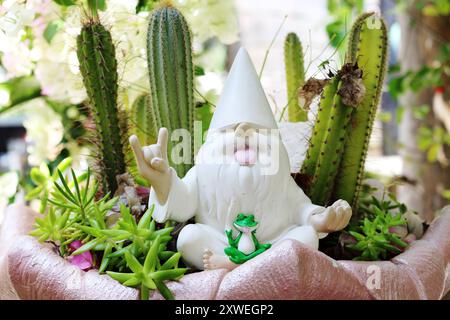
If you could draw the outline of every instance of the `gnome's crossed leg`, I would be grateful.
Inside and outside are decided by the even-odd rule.
[[[228,242],[225,233],[221,233],[212,227],[204,224],[188,224],[180,232],[177,242],[177,250],[182,253],[183,258],[186,263],[199,269],[209,269],[223,268],[232,269],[238,266],[230,261],[228,257],[224,254],[224,249],[228,246]],[[318,237],[317,232],[310,226],[307,225],[303,226],[297,226],[289,229],[276,239],[268,242],[275,244],[286,239],[290,239],[298,241],[314,249],[318,249]],[[210,267],[205,268],[205,258]]]
[[[224,253],[224,250],[228,245],[227,239],[225,233],[221,233],[212,227],[204,224],[197,223],[195,224],[187,224],[181,231],[177,240],[177,250],[181,253],[183,258],[186,263],[199,269],[204,269],[203,257],[206,250],[217,256],[222,256],[228,260]]]

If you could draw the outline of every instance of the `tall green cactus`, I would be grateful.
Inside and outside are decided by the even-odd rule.
[[[154,111],[151,104],[151,98],[149,94],[142,94],[134,101],[131,108],[133,121],[132,122],[133,133],[137,136],[140,142],[144,145],[150,145],[155,143],[157,139],[157,129],[155,116]]]
[[[331,109],[329,113],[329,118],[326,130],[323,135],[323,139],[321,144],[319,144],[320,148],[317,159],[317,167],[313,175],[310,193],[311,199],[313,203],[323,205],[329,202],[333,189],[334,182],[336,178],[344,149],[344,144],[347,137],[351,116],[353,108],[344,104],[340,96],[335,94],[331,103]],[[344,85],[337,75],[338,89]]]
[[[122,138],[127,136],[123,131],[126,127],[120,119],[117,103],[118,85],[117,62],[115,56],[115,48],[110,34],[98,20],[91,18],[83,24],[80,34],[77,38],[77,54],[84,83],[89,100],[89,107],[95,122],[95,130],[93,134],[94,142],[98,147],[99,156],[93,156],[97,161],[96,167],[98,177],[102,184],[103,192],[115,192],[117,188],[116,176],[127,171]]]
[[[363,71],[363,82],[366,89],[366,93],[363,100],[352,115],[352,129],[346,144],[341,166],[335,189],[334,197],[347,200],[355,209],[357,206],[358,195],[361,188],[364,171],[364,166],[367,153],[374,120],[376,115],[376,111],[380,100],[383,83],[386,72],[388,43],[387,42],[387,30],[384,20],[379,17],[374,16],[374,13],[367,13],[360,16],[354,24],[350,34],[347,61],[353,63],[357,63]]]
[[[309,195],[312,187],[312,180],[315,174],[318,164],[318,160],[322,143],[328,127],[328,123],[334,100],[338,90],[339,78],[335,78],[324,88],[318,109],[318,113],[312,133],[310,143],[301,171],[302,177],[308,182],[303,184],[304,192]]]
[[[365,159],[376,110],[380,97],[381,89],[386,69],[387,53],[387,43],[386,28],[382,19],[373,19],[373,13],[367,13],[359,17],[353,26],[349,41],[349,49],[344,67],[325,88],[320,102],[317,120],[314,126],[311,141],[301,171],[303,179],[310,179],[306,192],[314,203],[321,205],[328,205],[336,199],[343,199],[351,203],[355,209],[357,205],[357,198],[363,176]],[[343,103],[343,91],[348,84],[345,74],[353,68],[362,71],[362,79],[357,80],[363,84],[364,94],[353,106],[348,106]]]
[[[152,101],[155,111],[157,127],[167,127],[170,134],[176,129],[186,129],[193,137],[194,105],[193,72],[191,36],[187,23],[181,13],[175,8],[165,3],[161,8],[153,11],[149,23],[147,45],[147,55]],[[184,176],[192,165],[193,159],[193,138],[190,142],[190,164],[175,164],[171,161],[179,176]]]
[[[286,37],[284,45],[284,56],[286,77],[288,105],[288,120],[292,122],[307,121],[307,112],[299,103],[299,92],[305,81],[304,63],[302,46],[298,36],[294,33],[289,33]]]

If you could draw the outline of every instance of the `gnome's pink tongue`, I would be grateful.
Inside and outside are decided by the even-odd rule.
[[[246,147],[245,149],[241,149],[236,151],[235,154],[235,158],[238,163],[242,165],[246,165],[253,164],[256,162],[256,154],[253,150]]]

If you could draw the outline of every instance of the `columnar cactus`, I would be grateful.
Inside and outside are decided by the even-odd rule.
[[[144,145],[150,145],[156,142],[157,133],[157,129],[155,116],[154,111],[151,104],[151,99],[150,95],[146,94],[142,94],[135,100],[132,106],[132,122],[133,132],[138,138],[140,142]]]
[[[382,84],[386,70],[387,50],[387,41],[386,28],[382,19],[373,17],[373,13],[366,13],[357,19],[352,29],[349,41],[349,51],[346,57],[346,63],[330,83],[326,86],[322,95],[317,120],[314,126],[311,141],[301,170],[302,178],[308,180],[305,191],[311,198],[313,202],[322,205],[328,205],[336,199],[345,199],[356,209],[358,195],[361,185],[369,140],[380,96]]]
[[[352,126],[351,131],[347,140],[338,179],[337,178],[334,197],[347,200],[355,209],[357,206],[358,195],[361,189],[364,172],[364,165],[368,149],[369,141],[378,105],[380,101],[381,93],[387,65],[387,50],[388,46],[387,39],[387,31],[385,23],[380,17],[376,17],[373,13],[367,13],[360,16],[354,24],[350,36],[347,57],[347,62],[356,63],[363,71],[363,83],[366,89],[365,95],[362,101],[357,107],[352,115]]]
[[[339,79],[335,78],[324,88],[318,108],[318,113],[312,133],[310,143],[301,171],[303,179],[309,180],[301,186],[309,196],[310,192],[312,179],[318,166],[318,160],[323,140],[328,127],[328,123],[334,100],[338,90]]]
[[[158,127],[167,127],[170,133],[177,129],[186,129],[192,135],[193,131],[194,109],[193,69],[191,45],[191,35],[187,24],[181,13],[169,4],[164,4],[161,8],[154,10],[151,16],[148,29],[147,54],[151,93],[152,103],[155,111],[156,123]],[[191,139],[190,160],[191,164],[182,163],[178,164],[171,161],[179,176],[183,176],[192,165],[193,153],[193,139]]]
[[[333,189],[334,182],[338,172],[344,148],[344,144],[347,136],[353,108],[344,104],[340,95],[336,93],[331,101],[331,106],[326,106],[331,109],[329,112],[329,119],[326,130],[323,133],[323,139],[321,144],[319,144],[320,148],[317,159],[317,167],[313,175],[310,193],[311,199],[314,203],[324,205],[329,202]],[[343,83],[338,75],[337,77],[338,89],[342,87]]]
[[[95,122],[95,130],[93,134],[94,144],[98,146],[99,154],[93,157],[97,160],[96,166],[98,178],[102,183],[103,191],[114,193],[117,188],[116,176],[122,174],[126,171],[126,164],[122,138],[127,136],[124,131],[126,127],[120,117],[117,103],[118,85],[117,62],[115,56],[115,50],[110,33],[97,19],[92,18],[85,22],[77,39],[77,53],[84,84],[89,98],[89,107]]]
[[[299,103],[299,91],[303,85],[305,80],[304,62],[302,46],[298,36],[294,33],[289,33],[285,39],[284,48],[284,56],[287,88],[288,108],[288,120],[292,122],[307,121],[307,112]]]

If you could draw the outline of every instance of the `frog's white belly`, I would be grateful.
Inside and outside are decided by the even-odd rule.
[[[254,252],[256,248],[255,247],[253,240],[250,235],[243,233],[238,244],[238,250],[247,255]]]

